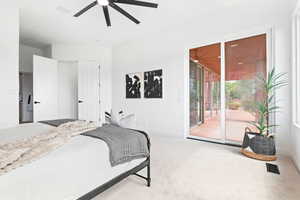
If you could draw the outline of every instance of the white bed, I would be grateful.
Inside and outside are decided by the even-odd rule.
[[[50,153],[38,160],[0,176],[0,200],[75,200],[80,197],[117,176],[141,164],[146,158],[135,160],[112,168],[109,161],[109,151],[106,143],[100,140],[84,136],[76,136],[69,143]],[[30,124],[26,124],[13,128],[0,130],[0,142],[18,139],[40,133],[54,128],[45,124],[35,123]]]

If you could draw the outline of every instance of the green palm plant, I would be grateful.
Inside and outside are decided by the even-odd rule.
[[[287,85],[287,81],[282,78],[287,74],[285,73],[280,73],[276,74],[274,67],[268,74],[267,78],[258,76],[258,80],[260,84],[263,93],[265,97],[262,101],[254,103],[254,109],[256,112],[258,116],[258,118],[256,122],[248,122],[251,124],[256,127],[259,132],[260,135],[263,135],[267,137],[272,136],[270,129],[279,125],[275,124],[271,124],[269,118],[272,113],[274,113],[280,109],[280,107],[276,106],[275,91],[280,88]]]

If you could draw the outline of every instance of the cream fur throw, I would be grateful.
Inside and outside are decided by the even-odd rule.
[[[8,172],[14,169],[36,160],[42,156],[67,143],[71,138],[80,134],[97,128],[95,124],[90,122],[84,121],[76,121],[74,122],[70,122],[63,124],[56,128],[48,132],[22,140],[7,143],[3,144],[0,143],[0,175]]]

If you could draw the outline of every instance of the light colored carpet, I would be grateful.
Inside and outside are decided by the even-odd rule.
[[[152,150],[151,154],[152,158],[152,185],[150,188],[146,187],[145,181],[133,176],[132,176],[96,197],[94,200],[194,200],[295,200],[300,200],[300,176],[289,158],[284,157],[280,157],[276,164],[280,166],[281,175],[277,175],[266,172],[265,162],[258,161],[247,158],[243,156],[239,153],[239,148],[213,144],[196,141],[154,137],[152,137]]]

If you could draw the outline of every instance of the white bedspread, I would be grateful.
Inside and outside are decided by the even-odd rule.
[[[107,146],[103,141],[88,137],[82,136],[77,136],[64,146],[57,149],[40,159],[1,176],[0,177],[0,200],[74,200],[78,198],[115,177],[133,168],[144,161],[146,159],[140,159],[111,168],[109,160],[109,151]],[[27,124],[20,127],[4,130],[0,130],[0,140],[5,140],[18,139],[28,134],[32,135],[40,133],[53,127],[42,124]]]

